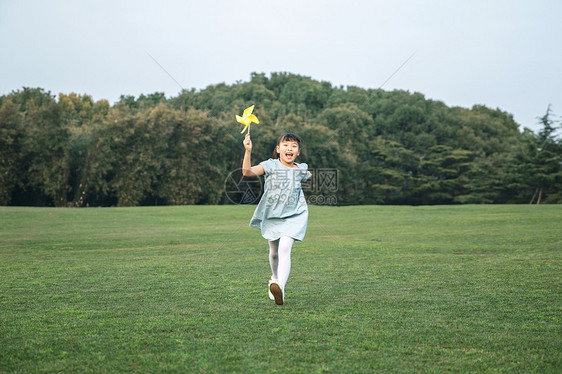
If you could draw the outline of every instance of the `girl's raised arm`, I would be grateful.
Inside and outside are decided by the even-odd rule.
[[[251,166],[251,156],[252,144],[249,133],[247,133],[243,142],[244,146],[246,150],[244,157],[242,168],[242,172],[243,176],[257,176],[262,175],[265,173],[264,169],[262,165]]]

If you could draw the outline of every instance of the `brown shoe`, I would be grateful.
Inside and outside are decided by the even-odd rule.
[[[272,282],[270,285],[270,291],[274,297],[275,303],[278,305],[283,305],[284,298],[283,291],[280,286],[276,282]]]

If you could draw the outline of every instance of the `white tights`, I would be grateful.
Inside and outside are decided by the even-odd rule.
[[[291,265],[291,250],[294,243],[294,239],[290,237],[284,236],[274,241],[269,241],[269,249],[270,247],[269,256],[270,264],[272,272],[272,279],[277,279],[279,286],[284,290],[286,284],[289,277]]]

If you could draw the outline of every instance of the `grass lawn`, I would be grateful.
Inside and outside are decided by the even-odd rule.
[[[562,205],[466,206],[419,207],[369,206],[347,207],[311,207],[307,238],[293,247],[292,266],[284,306],[277,306],[266,296],[269,277],[268,246],[257,230],[247,227],[255,206],[199,206],[69,209],[0,207],[0,372],[334,372],[549,372],[562,373]]]

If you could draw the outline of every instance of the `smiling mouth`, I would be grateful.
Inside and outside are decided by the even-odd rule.
[[[293,157],[293,153],[287,153],[285,154],[288,159],[294,158]]]

